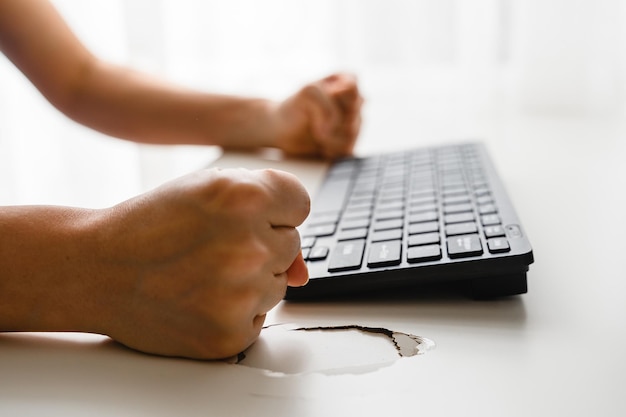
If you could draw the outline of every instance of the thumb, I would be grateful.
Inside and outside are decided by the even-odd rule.
[[[302,255],[302,252],[300,252],[286,272],[287,272],[288,286],[297,287],[303,286],[307,284],[309,279],[308,270],[305,262]]]

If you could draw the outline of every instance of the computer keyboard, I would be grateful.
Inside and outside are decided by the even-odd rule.
[[[418,291],[421,284],[439,283],[464,284],[474,298],[489,298],[527,293],[527,271],[534,258],[528,239],[486,150],[482,143],[465,143],[339,160],[331,165],[319,190],[312,200],[311,214],[299,229],[303,254],[309,270],[310,280],[307,286],[287,289],[286,299],[321,298],[392,289]]]

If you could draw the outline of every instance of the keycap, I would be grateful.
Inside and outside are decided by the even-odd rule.
[[[371,244],[367,264],[370,267],[376,267],[396,265],[400,263],[401,257],[401,240],[395,240],[393,241],[388,241],[378,242]]]
[[[470,199],[468,194],[464,194],[466,195],[449,196],[445,198],[444,197],[443,204],[446,205],[452,205],[462,203],[469,203]]]
[[[460,223],[452,224],[445,226],[445,230],[446,236],[462,235],[476,233],[478,230],[477,225],[473,222],[466,222],[464,223]]]
[[[435,221],[431,222],[413,224],[409,225],[409,235],[419,234],[422,233],[435,232],[439,230],[439,223]]]
[[[309,248],[313,246],[315,242],[315,237],[307,237],[301,239],[301,247],[304,248]]]
[[[474,220],[474,215],[470,212],[465,212],[467,213],[448,214],[444,216],[444,223],[446,224],[459,223],[469,222]]]
[[[404,216],[404,210],[394,210],[382,211],[378,208],[377,207],[375,215],[374,213],[374,219],[377,221],[381,220],[402,219]]]
[[[304,237],[316,237],[329,236],[334,234],[336,229],[336,224],[328,224],[326,225],[322,225],[316,226],[314,225],[307,228],[304,232]]]
[[[394,229],[402,228],[403,226],[403,220],[401,219],[393,219],[391,220],[384,220],[375,222],[373,229],[374,231],[378,231]]]
[[[500,225],[495,225],[491,226],[487,226],[483,228],[486,237],[489,238],[503,236],[505,236],[505,232],[503,227]]]
[[[367,228],[359,228],[357,229],[352,229],[339,232],[336,236],[338,241],[346,240],[363,239],[367,237],[367,232],[368,232]]]
[[[404,211],[404,203],[403,199],[394,198],[392,199],[380,201],[376,208],[376,212],[379,213],[391,211]]]
[[[482,195],[484,196],[477,197],[476,200],[476,204],[481,205],[491,203],[493,202],[491,195]]]
[[[407,261],[411,263],[424,262],[438,260],[442,258],[441,250],[439,245],[426,245],[424,246],[417,246],[409,248],[407,254]]]
[[[478,210],[479,214],[483,215],[484,214],[493,214],[497,212],[496,206],[491,203],[487,203],[489,204],[483,204],[478,206]]]
[[[487,226],[499,224],[502,222],[497,214],[487,214],[481,216],[481,221],[483,225],[483,226]]]
[[[369,218],[361,218],[359,219],[354,219],[346,221],[342,221],[340,225],[340,230],[346,230],[362,228],[368,227],[370,223]]]
[[[473,207],[471,204],[467,203],[461,203],[457,204],[453,204],[444,206],[443,210],[444,214],[449,214],[460,213],[471,212],[473,211]]]
[[[479,236],[476,234],[465,235],[455,236],[447,238],[448,255],[452,258],[460,258],[481,255],[483,252],[482,245]]]
[[[314,225],[320,225],[332,223],[337,223],[339,219],[340,213],[339,211],[334,211],[330,212],[315,213],[311,215],[311,216],[307,221],[307,225],[313,226]]]
[[[409,215],[409,223],[420,223],[434,221],[438,219],[438,215],[436,211],[430,211],[426,212],[416,213]]]
[[[365,239],[358,239],[356,240],[342,241],[337,244],[332,251],[329,260],[329,264],[328,268],[329,272],[335,272],[355,269],[359,269],[362,263],[365,244]]]
[[[434,212],[438,209],[438,205],[434,202],[426,202],[428,203],[423,203],[415,204],[411,203],[410,206],[410,212],[411,214],[427,212]]]
[[[440,237],[438,232],[429,233],[419,234],[409,236],[408,242],[408,246],[416,246],[432,244],[438,244],[440,241]]]
[[[328,255],[329,251],[328,247],[321,246],[317,246],[310,249],[308,253],[308,260],[313,261],[326,259]]]
[[[487,239],[487,245],[490,253],[501,253],[510,251],[510,247],[508,242],[506,238],[500,237],[495,238]]]
[[[396,240],[402,238],[403,230],[401,229],[390,229],[392,230],[387,230],[375,232],[372,234],[371,241],[373,242],[391,240]]]
[[[342,221],[346,221],[365,218],[370,218],[372,214],[372,208],[370,207],[368,208],[361,208],[357,210],[353,210],[347,211],[343,214]]]

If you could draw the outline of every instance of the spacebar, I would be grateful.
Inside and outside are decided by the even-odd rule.
[[[334,248],[330,256],[328,268],[328,272],[335,272],[348,270],[359,269],[361,266],[365,244],[365,239],[359,239],[357,240],[352,240],[339,242]]]

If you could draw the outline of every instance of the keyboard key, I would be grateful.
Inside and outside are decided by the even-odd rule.
[[[497,214],[487,214],[482,216],[481,217],[481,222],[483,226],[487,226],[500,224],[502,222]]]
[[[483,204],[478,206],[478,210],[479,214],[484,215],[489,214],[493,214],[497,212],[496,206],[494,204],[488,203],[490,204]]]
[[[357,269],[361,267],[365,245],[365,239],[359,239],[357,240],[343,241],[338,243],[333,249],[329,259],[329,264],[328,268],[329,272],[334,272]]]
[[[479,236],[476,234],[465,235],[455,236],[447,238],[448,255],[452,258],[458,258],[475,256],[480,255],[483,253],[482,245]]]
[[[474,216],[473,213],[469,212],[468,213],[448,214],[444,216],[444,223],[446,224],[461,223],[470,222],[474,220]]]
[[[495,225],[491,226],[487,226],[483,228],[486,237],[489,238],[496,237],[505,236],[505,232],[503,227],[500,225]]]
[[[370,248],[367,265],[370,267],[376,267],[396,265],[400,263],[401,257],[401,240],[395,240],[393,241],[386,241],[373,243]]]
[[[410,195],[411,204],[418,204],[422,202],[434,202],[436,199],[436,193],[434,187],[431,185],[425,186],[420,184],[419,186],[413,185],[413,190]]]
[[[359,228],[357,229],[353,229],[342,231],[337,234],[337,240],[340,241],[344,240],[363,239],[367,237],[368,228]]]
[[[449,196],[443,199],[443,204],[446,205],[451,205],[463,203],[470,203],[470,199],[468,194],[464,194],[466,195]]]
[[[416,213],[431,212],[436,212],[438,209],[438,205],[434,202],[427,202],[429,203],[410,204],[410,213],[412,214]]]
[[[442,258],[441,250],[439,245],[427,245],[425,246],[417,246],[408,248],[407,257],[407,261],[411,263],[423,262],[439,260]]]
[[[358,219],[355,219],[347,221],[342,221],[340,225],[340,230],[344,231],[345,230],[364,228],[369,227],[370,222],[368,218],[362,218]]]
[[[342,218],[343,221],[356,220],[354,219],[370,218],[372,214],[372,208],[370,207],[362,207],[364,208],[360,208],[357,210],[346,210]]]
[[[373,205],[373,203],[365,203],[361,204],[351,203],[346,207],[346,211],[351,212],[361,211],[362,212],[367,211],[372,209]]]
[[[432,244],[439,244],[440,238],[438,231],[433,233],[429,233],[419,234],[409,236],[408,242],[408,246],[418,246]]]
[[[328,224],[326,225],[321,225],[317,226],[313,225],[308,227],[304,233],[304,237],[313,237],[330,236],[334,234],[336,230],[336,224]]]
[[[410,214],[409,217],[409,223],[413,224],[414,223],[430,222],[438,219],[438,215],[436,211],[431,211],[427,212]]]
[[[467,222],[465,223],[458,223],[445,226],[445,230],[446,236],[451,236],[469,234],[476,233],[478,230],[477,225],[473,222]]]
[[[481,187],[477,187],[474,191],[475,196],[478,197],[488,196],[490,193],[489,189],[485,186],[479,186]]]
[[[380,211],[377,209],[375,214],[374,217],[376,221],[383,220],[398,219],[402,219],[404,216],[404,210],[396,210],[384,211]]]
[[[323,260],[327,257],[329,252],[329,248],[328,247],[320,246],[316,246],[318,247],[311,248],[308,254],[308,260],[313,261]]]
[[[444,189],[441,194],[445,197],[462,195],[466,195],[467,193],[467,189],[463,186],[452,186],[448,187],[444,187]]]
[[[473,211],[473,207],[471,204],[467,203],[462,203],[458,204],[455,204],[444,206],[443,210],[444,214],[449,214],[460,213],[471,212]]]
[[[506,238],[500,237],[489,239],[487,241],[487,245],[490,253],[502,253],[510,251],[510,247],[508,242]]]
[[[409,235],[419,234],[423,233],[434,232],[439,231],[439,223],[435,221],[431,222],[411,224],[409,227]]]
[[[348,200],[347,208],[351,208],[357,206],[369,206],[373,205],[374,199],[374,191],[366,193],[360,193],[357,191],[355,191],[349,201]]]
[[[307,237],[301,239],[301,247],[304,248],[309,248],[313,246],[315,242],[315,237]]]
[[[371,241],[373,242],[402,239],[403,232],[402,229],[390,229],[392,230],[387,230],[375,232],[372,234]]]
[[[402,219],[395,219],[391,220],[387,220],[377,221],[374,225],[373,229],[374,231],[378,231],[403,228],[403,223],[404,223]]]
[[[404,201],[401,199],[395,199],[391,200],[380,201],[376,208],[376,212],[379,213],[393,211],[404,211]]]
[[[334,212],[329,212],[313,213],[309,219],[307,220],[307,224],[312,226],[315,225],[319,225],[333,223],[337,223],[339,219],[340,215],[340,211],[332,211]]]

